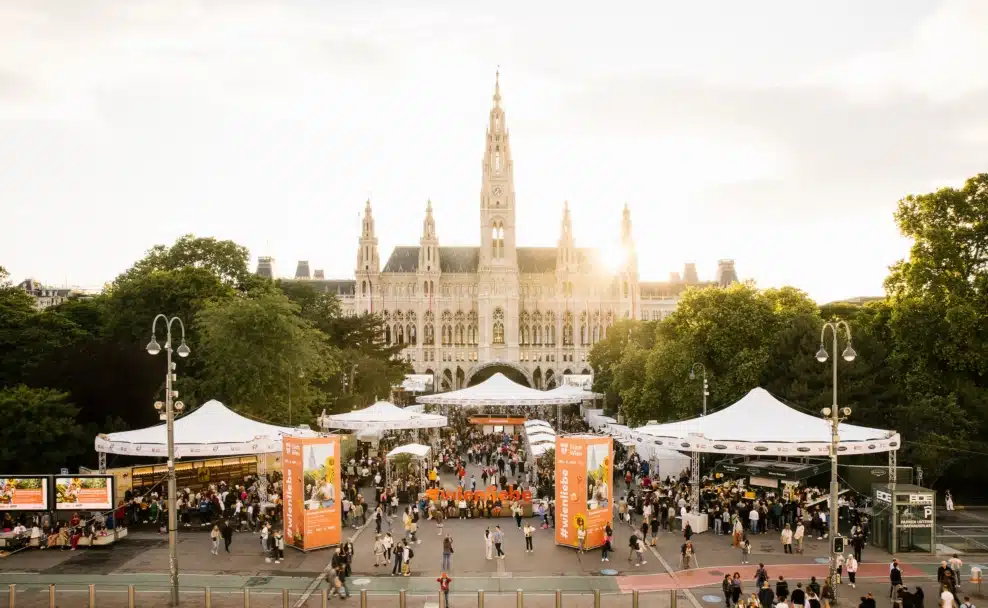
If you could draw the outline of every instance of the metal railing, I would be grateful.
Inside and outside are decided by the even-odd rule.
[[[65,585],[9,584],[8,589],[8,608],[62,608],[66,607],[113,608],[168,605],[168,588],[160,585],[143,587],[132,585]],[[567,606],[585,607],[592,596],[592,608],[602,608],[602,602],[608,608],[639,608],[643,600],[648,607],[677,608],[680,590],[614,592],[602,594],[600,590],[584,591],[566,591],[560,590],[550,593],[518,589],[512,593],[503,591],[450,592],[457,607],[469,607],[474,601],[477,608],[484,608],[488,597],[491,608],[507,607],[513,594],[515,608],[563,608]],[[185,587],[181,595],[181,606],[191,608],[298,608],[328,608],[332,596],[326,588],[309,591],[298,589],[224,589]],[[415,605],[447,607],[445,593],[415,593],[404,590],[381,592],[359,591],[353,594],[359,598],[360,608],[368,608],[371,598],[398,608],[409,608],[409,598],[413,597]]]

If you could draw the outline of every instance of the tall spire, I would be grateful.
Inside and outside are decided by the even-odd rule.
[[[496,71],[495,90],[493,98],[494,103],[496,107],[500,107],[501,96],[500,92],[499,75],[500,75],[499,66]]]

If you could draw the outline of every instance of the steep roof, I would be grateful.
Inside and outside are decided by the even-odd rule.
[[[479,247],[461,246],[457,247],[439,247],[440,270],[445,273],[475,273],[479,265]],[[557,247],[517,247],[518,270],[523,273],[537,273],[554,272],[556,268],[557,254]],[[419,246],[395,246],[382,272],[391,273],[413,273],[418,271]],[[589,248],[578,249],[576,251],[580,262],[594,262],[597,258],[597,251]]]

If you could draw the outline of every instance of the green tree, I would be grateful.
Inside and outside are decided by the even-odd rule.
[[[0,410],[6,414],[4,424],[0,425],[0,470],[10,474],[45,474],[57,472],[59,468],[77,465],[76,457],[82,450],[86,439],[76,422],[77,408],[68,401],[68,394],[48,389],[36,389],[19,385],[11,388],[0,389]]]
[[[255,283],[254,276],[248,269],[249,253],[247,248],[228,240],[221,241],[211,237],[197,237],[190,234],[180,237],[172,246],[156,245],[148,250],[145,256],[115,281],[118,285],[141,277],[146,277],[156,272],[186,269],[201,269],[228,285],[244,291]]]
[[[338,370],[337,350],[330,346],[324,334],[300,316],[298,307],[282,294],[273,293],[254,298],[237,298],[209,303],[197,316],[196,322],[199,328],[199,345],[193,354],[202,364],[200,379],[202,392],[227,404],[243,413],[281,424],[287,423],[289,379],[303,375],[304,381],[292,383],[292,423],[303,421],[312,425],[312,411],[327,404],[328,398],[315,384],[325,381]]]

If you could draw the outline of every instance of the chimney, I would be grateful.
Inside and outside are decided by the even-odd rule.
[[[274,280],[276,278],[274,266],[274,258],[266,256],[258,257],[257,269],[255,275],[266,278]]]
[[[295,279],[300,280],[307,280],[311,278],[309,263],[308,261],[299,261],[296,270],[295,275]]]
[[[735,266],[735,260],[731,259],[718,260],[718,268],[716,278],[717,284],[723,287],[739,282]]]
[[[694,285],[699,283],[699,281],[695,263],[691,262],[690,263],[686,263],[684,268],[683,279],[687,284]]]

